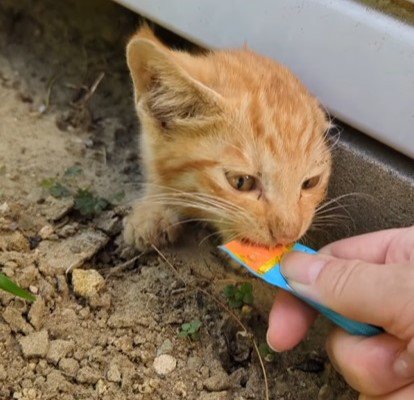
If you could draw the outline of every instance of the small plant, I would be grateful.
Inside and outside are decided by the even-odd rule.
[[[49,179],[45,179],[41,182],[41,186],[49,192],[52,196],[56,198],[69,197],[71,194],[70,190],[65,186],[61,183],[57,181],[53,178],[47,178]]]
[[[259,349],[260,353],[265,361],[269,362],[273,362],[275,359],[276,353],[269,347],[267,343],[261,343],[259,347]]]
[[[225,287],[223,293],[227,300],[229,307],[236,309],[241,309],[245,305],[253,305],[253,288],[251,283],[244,283],[236,286],[234,285],[229,285]]]
[[[67,168],[61,178],[55,177],[45,179],[39,184],[55,198],[72,197],[74,201],[74,209],[78,211],[82,216],[91,217],[98,215],[103,211],[110,208],[115,204],[121,202],[125,196],[125,192],[121,191],[116,193],[108,199],[96,195],[93,191],[88,188],[80,188],[76,183],[75,178],[83,173],[82,167],[75,165],[74,166]]]
[[[181,325],[181,329],[178,335],[180,337],[184,338],[188,338],[194,341],[199,339],[199,331],[202,325],[201,321],[197,319],[195,319],[187,323],[185,323]]]
[[[36,298],[30,293],[23,289],[11,280],[5,275],[1,273],[0,274],[0,289],[5,291],[16,296],[29,301],[31,302],[35,301]]]
[[[66,177],[74,177],[79,175],[82,174],[83,171],[81,167],[77,165],[73,165],[75,166],[70,167],[65,170],[64,175]]]
[[[78,190],[74,197],[74,209],[80,212],[81,216],[93,216],[99,214],[110,206],[110,202],[104,198],[97,196],[93,193],[87,189],[78,189]]]

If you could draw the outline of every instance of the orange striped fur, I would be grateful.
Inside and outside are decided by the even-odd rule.
[[[325,139],[329,123],[318,102],[288,69],[270,59],[245,49],[211,51],[200,56],[169,49],[159,41],[148,27],[144,26],[131,38],[127,47],[127,60],[134,86],[136,110],[142,126],[141,149],[147,184],[143,198],[137,201],[130,216],[126,218],[124,236],[127,243],[144,250],[152,243],[158,245],[174,241],[187,218],[200,220],[213,226],[223,239],[241,239],[267,246],[290,243],[301,237],[309,228],[316,209],[325,195],[331,168],[331,154]],[[244,192],[234,189],[226,179],[227,172],[253,176],[257,185],[254,190]],[[303,182],[315,176],[321,177],[314,188],[302,189]]]

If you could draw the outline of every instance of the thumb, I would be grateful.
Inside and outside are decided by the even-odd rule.
[[[414,281],[414,267],[407,265],[393,264],[385,265],[368,263],[358,260],[346,260],[320,254],[313,255],[297,252],[293,252],[283,258],[281,264],[282,272],[292,288],[302,295],[324,305],[349,318],[379,326],[401,339],[410,340],[414,335],[414,315],[413,311],[414,297],[414,291],[412,286]]]

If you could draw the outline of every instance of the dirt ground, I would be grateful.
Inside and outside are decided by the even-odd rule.
[[[201,227],[189,227],[190,232],[176,247],[163,250],[167,258],[179,271],[179,277],[158,254],[137,257],[122,246],[121,222],[131,200],[139,196],[142,178],[137,149],[138,124],[133,110],[131,88],[124,58],[124,42],[137,25],[138,17],[109,1],[44,0],[15,2],[6,0],[0,3],[0,267],[3,272],[36,295],[36,303],[29,304],[0,292],[0,399],[112,399],[199,399],[204,400],[241,399],[264,399],[264,378],[258,357],[249,338],[231,316],[206,293],[211,293],[223,303],[222,287],[239,279],[217,256],[214,245],[203,239],[210,233]],[[333,370],[322,347],[328,326],[320,320],[305,342],[292,352],[263,356],[272,400],[304,399],[341,400],[355,399],[356,395]],[[266,313],[258,290],[253,290],[254,306],[246,313],[234,311],[261,347],[265,343]],[[178,337],[181,325],[192,320],[202,321],[198,340]]]

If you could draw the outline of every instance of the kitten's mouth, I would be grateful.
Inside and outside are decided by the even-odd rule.
[[[271,248],[282,247],[285,245],[277,243],[276,243],[272,245],[265,244],[257,242],[251,240],[246,238],[243,238],[239,240],[245,245],[255,247],[259,247],[266,248],[270,249]]]

